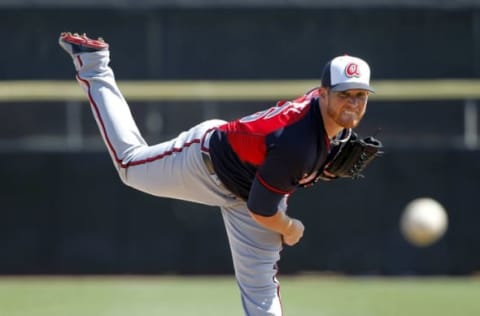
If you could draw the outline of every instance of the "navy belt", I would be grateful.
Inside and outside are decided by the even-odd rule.
[[[210,175],[216,175],[216,173],[213,166],[213,162],[212,161],[209,153],[204,151],[201,152],[201,153],[203,161]]]
[[[201,153],[202,159],[207,170],[209,174],[214,181],[218,186],[226,189],[216,173],[214,167],[213,162],[210,155],[209,148],[210,138],[215,131],[217,129],[213,128],[206,132],[202,138],[201,143]]]

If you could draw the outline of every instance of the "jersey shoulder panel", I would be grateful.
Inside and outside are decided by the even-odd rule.
[[[259,112],[246,116],[222,126],[222,130],[226,133],[228,140],[234,151],[239,157],[243,161],[256,165],[260,165],[265,158],[268,147],[266,137],[272,133],[276,133],[302,119],[309,111],[311,100],[315,95],[313,92],[291,101],[279,101],[275,106]]]

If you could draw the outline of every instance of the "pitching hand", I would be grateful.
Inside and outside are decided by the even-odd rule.
[[[302,222],[300,220],[294,219],[292,218],[285,232],[282,237],[283,241],[286,245],[292,246],[299,242],[303,235],[304,230],[304,226]]]

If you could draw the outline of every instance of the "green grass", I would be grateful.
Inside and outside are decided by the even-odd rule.
[[[229,316],[242,316],[238,291],[233,277],[75,277],[69,278],[47,277],[2,277],[0,281],[0,316],[95,316],[158,315],[181,316],[185,315],[206,316],[224,315]],[[302,277],[284,277],[280,279],[285,315],[290,316],[455,316],[480,316],[480,280],[476,278],[364,278],[304,276]]]

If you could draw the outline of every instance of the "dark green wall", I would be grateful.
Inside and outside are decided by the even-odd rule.
[[[119,79],[187,79],[318,78],[324,63],[333,56],[346,53],[363,57],[371,63],[374,78],[423,78],[452,77],[471,78],[480,76],[480,15],[478,10],[466,9],[374,9],[370,8],[334,9],[171,9],[166,8],[157,10],[85,9],[0,10],[0,35],[8,45],[3,45],[0,71],[2,79],[48,79],[71,78],[72,67],[55,43],[61,31],[87,32],[90,36],[103,36],[111,44],[113,64]]]
[[[70,61],[56,43],[60,31],[76,31],[104,37],[111,45],[113,66],[119,79],[273,79],[318,78],[324,63],[333,56],[346,53],[362,56],[371,63],[374,79],[438,78],[478,78],[480,74],[480,12],[476,9],[391,8],[313,9],[173,9],[31,9],[0,9],[0,35],[3,43],[0,61],[0,79],[73,79],[74,71]],[[291,213],[304,220],[307,227],[304,240],[297,247],[284,249],[280,271],[327,270],[358,274],[464,274],[480,270],[480,239],[477,201],[480,172],[479,151],[439,150],[443,136],[461,135],[463,114],[461,101],[449,102],[371,104],[364,133],[371,133],[380,126],[388,137],[387,154],[370,169],[366,178],[356,182],[338,181],[298,192],[291,198]],[[37,153],[1,151],[0,159],[0,273],[231,273],[231,261],[220,213],[215,209],[172,200],[154,198],[122,186],[106,153]],[[441,201],[449,211],[451,225],[445,238],[431,248],[418,250],[404,242],[398,231],[399,214],[406,203],[417,196],[431,196]],[[36,103],[23,105],[4,103],[0,112],[0,139],[30,139],[26,132],[40,126],[45,136],[65,134],[65,105]],[[186,119],[183,107],[170,103],[157,105],[166,119],[162,136],[174,134],[205,117],[193,110]],[[394,142],[401,136],[424,137],[437,140],[430,149],[412,149]],[[232,118],[249,113],[252,105],[232,107],[218,103],[218,110],[224,118]],[[90,113],[84,113],[84,134],[99,137]],[[148,111],[140,105],[134,109],[142,123]],[[147,135],[152,139],[158,140],[160,135]]]
[[[168,199],[155,198],[123,186],[115,172],[107,154],[12,154],[0,154],[0,192],[1,201],[0,224],[0,273],[228,273],[232,271],[230,256],[220,213],[217,209]],[[331,271],[353,274],[465,274],[480,270],[480,235],[477,230],[480,217],[477,203],[480,174],[480,152],[418,150],[409,152],[391,150],[371,166],[366,178],[356,181],[340,180],[297,191],[290,200],[290,214],[303,220],[306,226],[305,237],[297,247],[285,248],[280,266],[282,273],[310,270]],[[450,227],[445,237],[433,246],[423,249],[413,247],[404,241],[398,229],[400,213],[407,202],[422,195],[438,199],[449,211]]]

